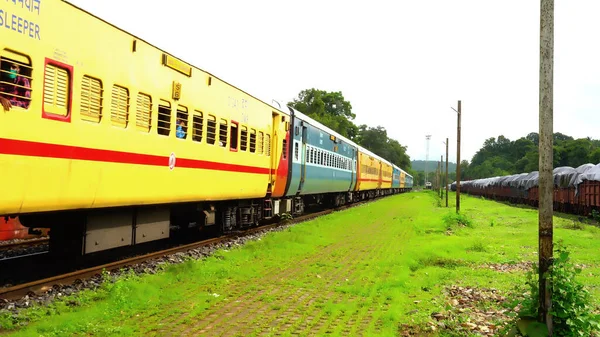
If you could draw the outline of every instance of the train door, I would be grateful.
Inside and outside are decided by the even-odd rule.
[[[351,191],[354,189],[356,180],[356,171],[355,167],[356,167],[355,153],[353,148],[350,149],[350,154],[352,159],[350,171],[351,171],[351,175],[350,184],[349,190]]]
[[[289,116],[283,115],[273,111],[272,116],[273,127],[272,128],[271,155],[271,162],[270,179],[272,186],[272,196],[276,198],[284,196],[287,182],[289,159],[290,149],[289,128]]]
[[[301,142],[302,146],[301,151],[300,157],[301,155],[301,174],[299,186],[298,191],[299,195],[302,191],[303,187],[306,177],[306,150],[307,132],[307,128],[304,124],[304,122],[301,122],[300,133],[301,131]]]
[[[378,160],[377,159],[378,164],[377,166],[379,169],[378,181],[377,188],[380,189],[382,184],[383,174],[383,169],[382,162]]]

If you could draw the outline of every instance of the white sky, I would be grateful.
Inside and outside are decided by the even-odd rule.
[[[170,53],[268,102],[275,99],[288,103],[302,90],[310,88],[341,92],[352,105],[356,124],[383,125],[388,131],[388,135],[407,147],[412,160],[425,159],[425,134],[432,134],[429,159],[436,160],[445,150],[442,140],[450,139],[450,161],[456,160],[456,114],[450,107],[457,108],[457,100],[462,100],[462,159],[470,160],[486,139],[502,134],[512,140],[538,130],[539,30],[539,0],[510,0],[496,1],[474,0],[389,1],[309,0],[297,1],[253,0],[137,0],[68,0],[76,5]],[[554,130],[577,138],[585,137],[600,138],[594,131],[600,130],[600,45],[598,41],[600,0],[556,0],[555,8]]]

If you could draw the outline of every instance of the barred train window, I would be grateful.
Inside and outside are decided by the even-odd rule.
[[[208,115],[208,117],[206,120],[206,142],[209,144],[214,145],[216,140],[217,140],[217,119],[216,117],[212,115]]]
[[[219,146],[224,147],[226,146],[227,142],[227,132],[228,134],[227,125],[228,124],[227,120],[223,119],[220,120],[219,135]]]
[[[176,122],[175,131],[180,126],[182,127],[183,131],[183,135],[179,134],[176,131],[176,137],[182,139],[187,139],[188,119],[188,111],[187,107],[179,105],[177,109]]]
[[[136,128],[141,131],[146,132],[150,132],[151,124],[152,100],[150,96],[146,94],[142,93],[138,93],[136,101]]]
[[[256,131],[255,129],[251,129],[250,134],[250,151],[251,153],[255,153],[256,151]]]
[[[230,149],[235,150],[237,150],[238,144],[238,124],[233,122],[231,122],[230,131],[231,142]]]
[[[216,117],[213,115],[208,115],[207,122],[207,143],[213,145],[215,144],[216,138]]]
[[[102,115],[102,92],[103,94],[102,82],[98,79],[85,75],[82,81],[80,115],[82,120],[98,123],[100,122]]]
[[[200,142],[202,141],[203,129],[203,113],[199,111],[196,110],[194,113],[193,120],[193,141]]]
[[[157,130],[158,134],[166,136],[170,135],[171,112],[171,107],[170,102],[165,100],[161,99],[159,104],[158,111],[158,125]]]
[[[287,159],[287,140],[285,139],[283,139],[282,144],[282,155],[283,159]]]
[[[116,85],[114,85],[112,89],[111,110],[111,119],[112,125],[118,126],[126,128],[128,124],[129,102],[129,92],[127,88]]]
[[[8,56],[2,56],[0,59],[0,80],[0,86],[8,86],[13,89],[8,92],[3,92],[3,95],[10,100],[13,106],[17,106],[28,110],[31,100],[32,70],[30,58],[24,55],[15,53],[4,49],[1,54]],[[15,70],[18,72],[17,83],[5,80],[5,75]]]
[[[245,151],[247,150],[248,142],[248,133],[247,128],[246,126],[242,126],[241,129],[241,142],[240,149],[241,151]]]
[[[264,133],[261,131],[259,131],[257,141],[257,153],[262,154],[263,154],[263,147]]]
[[[265,143],[265,152],[266,156],[270,156],[271,154],[271,138],[270,134],[266,134]]]
[[[68,102],[70,83],[70,78],[67,70],[51,64],[47,64],[45,69],[44,84],[44,111],[55,115],[66,116],[68,115]],[[18,98],[20,96],[14,96]]]
[[[299,146],[297,142],[295,142],[294,145],[294,159],[297,160],[299,159]]]

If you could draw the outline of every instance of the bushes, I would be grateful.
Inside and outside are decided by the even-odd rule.
[[[554,336],[593,336],[592,332],[600,330],[600,315],[592,313],[591,298],[590,294],[575,277],[582,271],[573,264],[569,257],[569,252],[562,242],[557,242],[555,246],[555,258],[548,274],[552,296],[552,313]],[[522,318],[538,318],[539,280],[539,265],[534,264],[532,270],[527,273],[526,284],[529,290],[522,301],[523,310],[518,314]],[[526,319],[520,321],[528,321]]]

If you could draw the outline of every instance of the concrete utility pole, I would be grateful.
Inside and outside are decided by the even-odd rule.
[[[552,303],[549,283],[545,275],[552,263],[553,251],[553,178],[552,174],[553,168],[553,58],[554,36],[554,0],[541,0],[540,23],[539,107],[539,306],[539,319],[547,325],[550,337],[554,334],[551,313]]]
[[[445,143],[446,147],[446,169],[445,180],[446,198],[446,207],[448,207],[448,138],[447,138]]]
[[[428,174],[427,167],[428,161],[429,147],[429,143],[431,136],[432,135],[426,135],[426,151],[425,170],[425,174],[424,187],[426,190],[426,184],[428,180]]]
[[[461,119],[461,102],[459,99],[458,104],[458,110],[451,108],[457,112],[458,119],[457,122],[457,159],[456,180],[456,212],[459,213],[460,209],[460,174],[461,170],[460,163],[460,153]]]
[[[443,166],[443,155],[441,155],[440,158],[440,165],[439,182],[440,180],[439,189],[440,197],[442,200],[443,196],[443,178],[443,172],[442,174]]]

